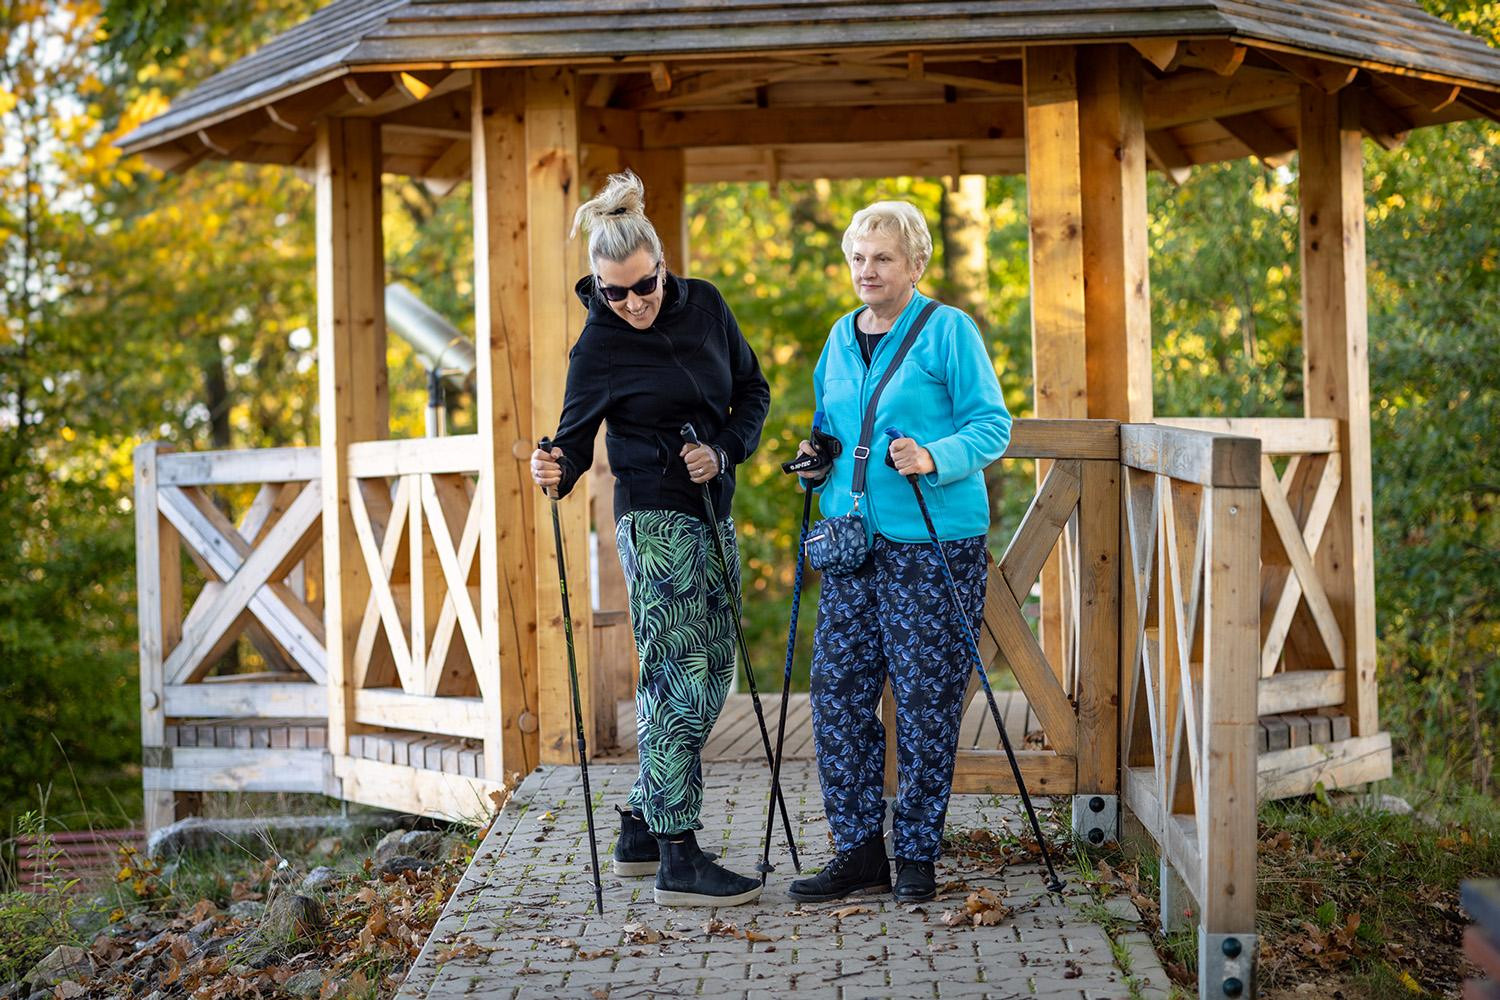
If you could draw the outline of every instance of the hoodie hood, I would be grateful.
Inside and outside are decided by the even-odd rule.
[[[594,275],[588,274],[580,278],[575,285],[575,293],[588,310],[588,323],[609,325],[633,332],[639,332],[611,308],[609,303],[596,292]],[[666,270],[663,299],[658,318],[674,313],[682,309],[687,298],[686,279]]]

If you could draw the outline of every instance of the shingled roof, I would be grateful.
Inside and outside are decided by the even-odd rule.
[[[802,51],[819,52],[899,46],[941,47],[1200,37],[1223,38],[1289,53],[1323,57],[1361,67],[1500,92],[1500,50],[1427,13],[1410,0],[1161,0],[1151,3],[1112,0],[572,0],[337,0],[176,100],[168,111],[140,127],[122,142],[127,151],[136,152],[353,71],[421,66],[524,65],[564,61],[577,65]]]

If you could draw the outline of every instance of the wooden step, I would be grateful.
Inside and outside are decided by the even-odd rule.
[[[1350,720],[1341,710],[1325,708],[1303,713],[1260,716],[1257,731],[1257,750],[1262,753],[1315,744],[1336,742],[1349,739],[1351,732]]]
[[[349,756],[361,759],[476,778],[485,778],[483,745],[481,741],[447,737],[408,731],[388,731],[351,734],[349,738]]]
[[[179,719],[169,722],[165,728],[165,744],[170,747],[186,747],[264,749],[272,748],[311,749],[325,748],[327,744],[327,724],[325,719],[309,718],[219,719]]]

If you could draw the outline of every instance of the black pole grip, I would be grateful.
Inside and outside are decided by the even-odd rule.
[[[691,422],[685,422],[680,429],[680,435],[686,442],[696,446],[701,443],[698,437],[696,430]]]

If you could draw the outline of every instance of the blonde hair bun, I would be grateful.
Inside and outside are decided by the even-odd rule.
[[[628,169],[609,176],[600,192],[579,207],[574,218],[570,239],[582,228],[587,234],[591,259],[605,259],[614,262],[622,262],[644,247],[659,261],[663,256],[659,237],[645,213],[645,187],[641,179]]]

